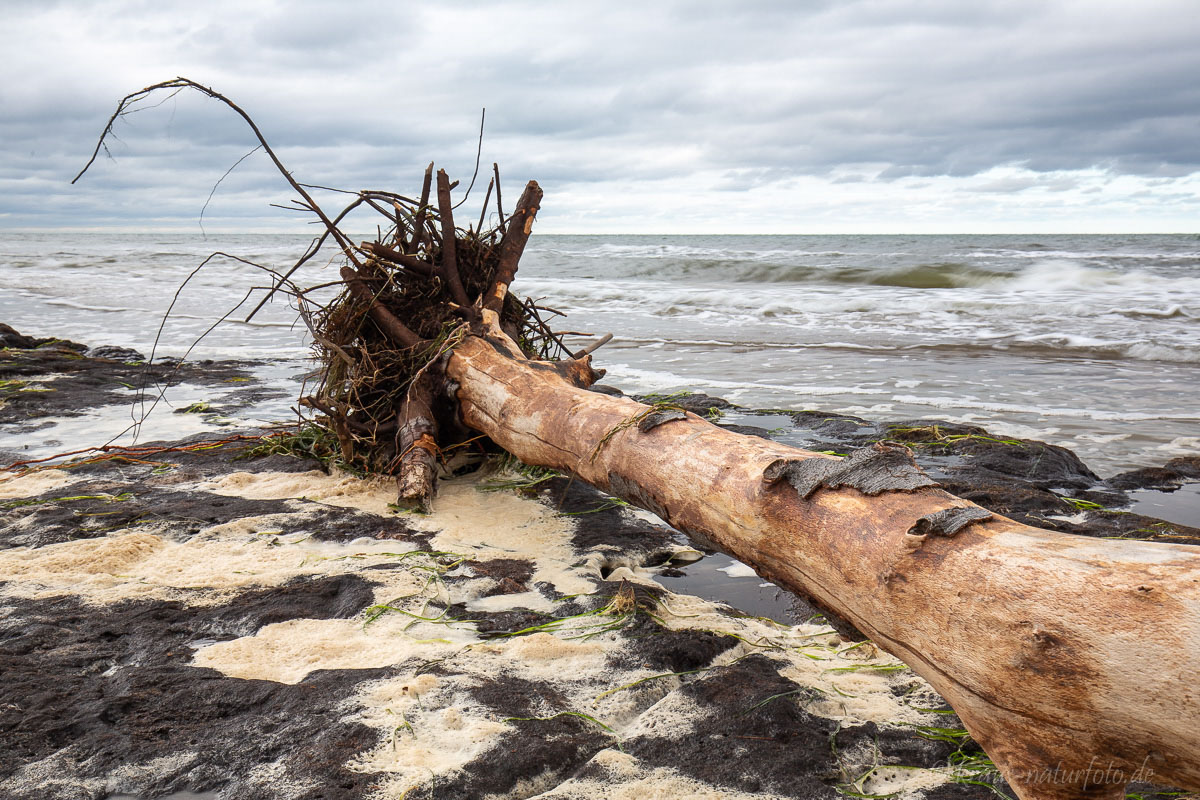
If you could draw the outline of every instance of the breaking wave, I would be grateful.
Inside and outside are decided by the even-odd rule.
[[[727,283],[801,284],[839,286],[854,285],[925,289],[985,288],[989,289],[1086,291],[1106,287],[1140,287],[1183,288],[1200,293],[1200,282],[1195,278],[1194,261],[1175,259],[1163,267],[1148,259],[1120,258],[1099,259],[1093,254],[1074,254],[1067,252],[1025,252],[1002,256],[985,252],[963,252],[959,258],[926,258],[934,253],[891,251],[853,251],[809,249],[746,249],[684,245],[635,245],[601,244],[580,249],[547,247],[531,250],[527,269],[539,272],[547,269],[593,279],[635,279]]]

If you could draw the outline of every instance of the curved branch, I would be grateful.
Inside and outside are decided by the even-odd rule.
[[[75,184],[94,163],[107,138],[112,134],[116,120],[132,112],[131,105],[159,90],[191,88],[211,98],[222,102],[240,116],[248,125],[280,173],[292,188],[311,208],[345,252],[349,260],[357,267],[362,265],[354,258],[352,245],[307,192],[291,175],[277,156],[252,118],[239,106],[224,95],[187,78],[177,77],[171,80],[152,85],[127,95],[121,100],[105,127],[89,160],[70,183]]]

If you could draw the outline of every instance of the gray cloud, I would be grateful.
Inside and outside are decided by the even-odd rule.
[[[248,131],[233,115],[202,97],[182,95],[121,121],[112,163],[104,161],[76,189],[64,185],[83,162],[120,94],[181,73],[222,90],[251,113],[295,174],[312,182],[412,190],[425,163],[433,158],[465,182],[473,164],[479,107],[489,107],[484,159],[499,161],[513,189],[528,176],[562,188],[616,181],[671,181],[711,173],[711,191],[742,191],[810,175],[840,182],[975,175],[1009,165],[1044,174],[1083,169],[1174,179],[1200,171],[1200,21],[1190,1],[1127,3],[1012,2],[934,3],[911,0],[792,3],[343,3],[302,2],[177,4],[142,1],[100,5],[80,2],[10,4],[1,43],[10,66],[0,94],[0,225],[82,225],[81,220],[189,218],[225,169],[254,145]],[[214,202],[218,217],[259,221],[276,219],[263,202],[280,193],[280,181],[257,155],[229,178]],[[1030,180],[991,192],[1071,188]]]

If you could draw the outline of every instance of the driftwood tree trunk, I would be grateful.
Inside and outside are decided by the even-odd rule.
[[[361,190],[339,215],[329,216],[288,172],[246,112],[216,91],[181,77],[131,93],[118,104],[80,177],[95,160],[118,119],[154,92],[190,89],[223,102],[245,120],[277,169],[325,230],[258,304],[284,288],[303,296],[290,277],[332,237],[345,256],[346,303],[333,303],[311,329],[339,374],[301,402],[327,414],[347,462],[356,456],[357,442],[378,443],[383,432],[396,430],[386,469],[396,474],[401,504],[426,509],[433,495],[439,400],[453,394],[460,419],[529,464],[558,468],[657,514],[675,528],[702,536],[777,583],[813,598],[844,617],[928,680],[949,701],[1022,799],[1119,798],[1133,777],[1200,790],[1200,549],[1165,544],[1091,539],[1023,526],[939,490],[917,469],[904,448],[875,446],[843,460],[725,431],[689,414],[655,409],[585,390],[596,380],[588,349],[565,361],[530,361],[530,336],[562,344],[537,315],[537,306],[507,297],[543,195],[531,181],[507,220],[502,209],[499,170],[495,169],[497,228],[478,231],[466,234],[454,226],[448,176],[428,165],[418,202],[390,192]],[[362,203],[382,214],[395,236],[355,247],[337,224]],[[406,364],[406,372],[378,385],[381,364]],[[525,354],[510,336],[522,337]]]
[[[1100,540],[1036,529],[993,514],[932,486],[900,454],[881,449],[843,460],[725,431],[691,414],[660,414],[634,401],[587,391],[589,357],[572,366],[528,361],[493,323],[485,336],[468,337],[446,362],[463,421],[526,462],[573,473],[592,485],[655,513],[677,529],[701,535],[782,586],[806,594],[842,615],[929,681],[949,701],[1022,799],[1121,798],[1130,778],[1200,788],[1200,552],[1183,545]]]

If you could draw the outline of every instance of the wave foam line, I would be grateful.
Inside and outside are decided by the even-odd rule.
[[[1200,414],[1151,414],[1136,412],[1118,412],[1089,409],[1037,406],[973,400],[958,397],[902,395],[893,395],[891,399],[895,402],[939,408],[964,408],[990,411],[1039,415],[1045,417],[1059,417],[1089,419],[1100,421],[1144,421],[1153,420],[1176,421],[1200,421]]]

